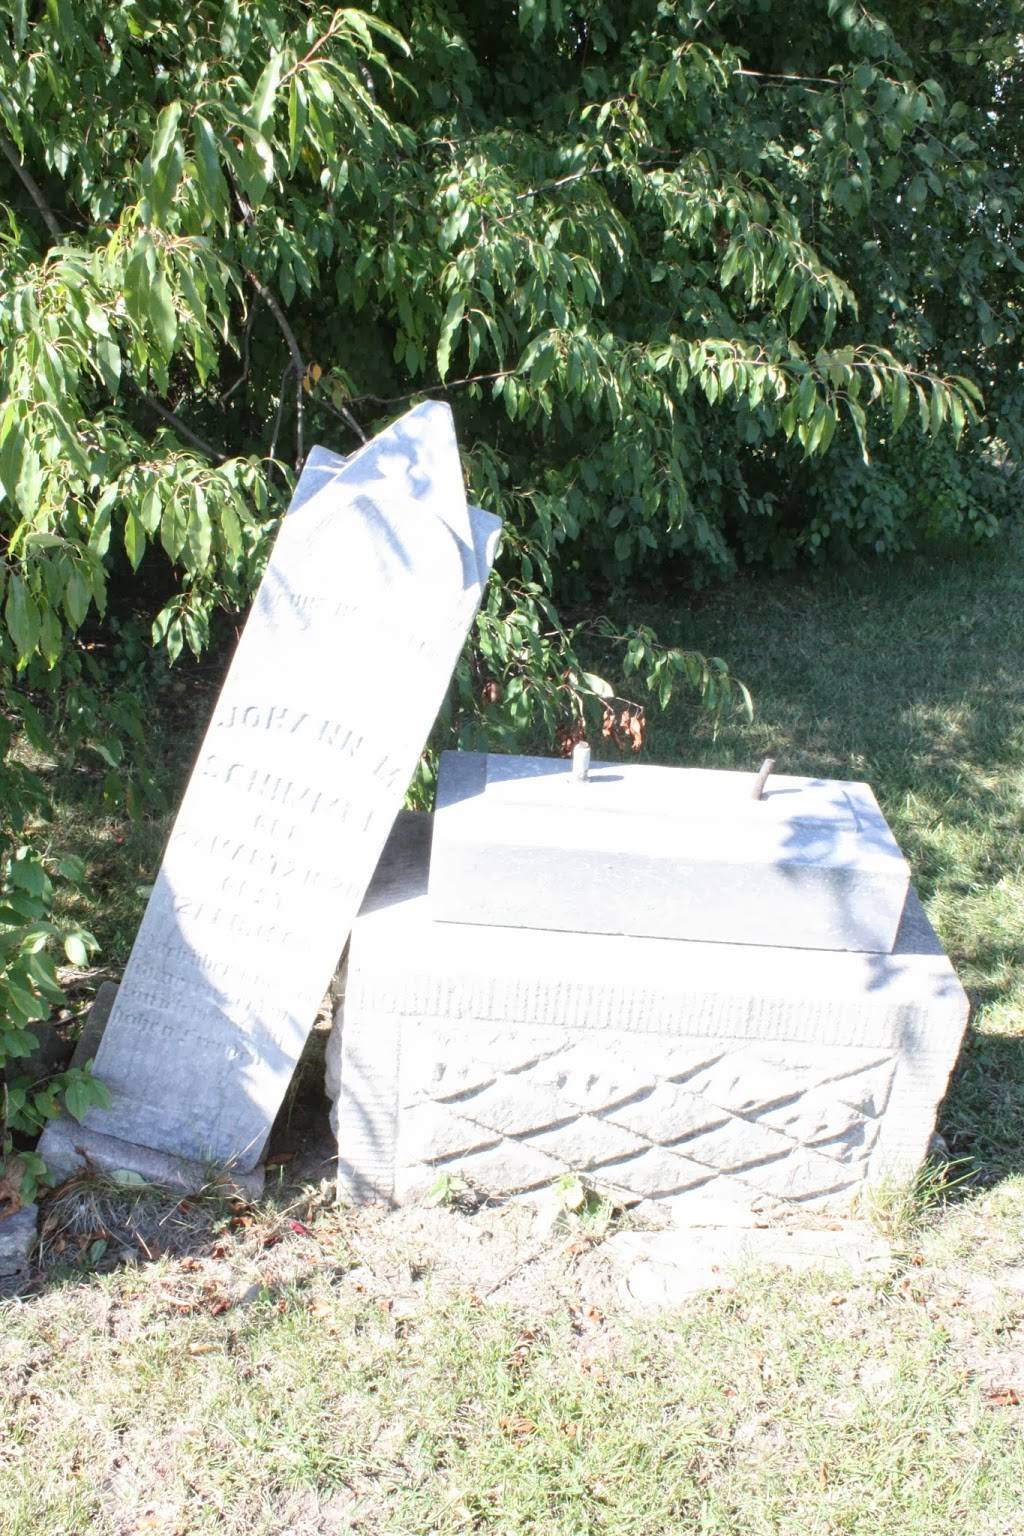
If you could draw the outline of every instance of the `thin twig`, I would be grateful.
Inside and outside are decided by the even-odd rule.
[[[825,84],[835,87],[842,85],[843,81],[828,77],[818,77],[795,74],[770,72],[739,67],[734,70],[732,74],[760,79]]]
[[[364,443],[369,440],[355,419],[344,407],[338,407],[330,400],[321,394],[317,401],[318,406],[326,410],[348,426],[358,434]]]
[[[366,401],[382,405],[402,403],[419,395],[442,393],[460,387],[518,375],[521,370],[515,369],[505,369],[489,373],[473,375],[432,386],[424,386],[396,396],[382,397],[369,393],[353,397],[353,403],[358,404]]]
[[[258,293],[271,311],[288,347],[294,369],[301,374],[305,372],[305,363],[295,334],[274,294],[250,269],[246,269],[246,273]]]
[[[306,366],[295,334],[274,294],[251,270],[246,269],[247,275],[273,315],[284,338],[291,357],[291,368],[295,372],[297,391],[301,391],[306,371]],[[364,443],[368,440],[358,422],[344,407],[339,407],[336,412]],[[301,464],[302,454],[302,403],[297,394],[298,419],[297,423],[298,455]]]
[[[694,34],[703,25],[706,23],[711,13],[716,7],[718,0],[712,0],[704,14],[697,21],[694,27]]]
[[[599,174],[615,167],[609,166],[595,166],[591,165],[550,182],[541,184],[522,193],[516,195],[513,201],[518,202],[535,196],[542,192],[549,191],[576,181],[590,174]]]
[[[19,156],[13,143],[4,136],[0,136],[0,148],[23,184],[37,208],[53,240],[59,242],[63,239],[62,232],[37,183]]]
[[[293,364],[289,363],[286,367],[282,376],[279,397],[279,402],[275,418],[268,458],[276,459],[277,440],[282,419],[285,399],[285,390],[288,379],[293,370]]]
[[[257,293],[255,302],[250,306],[244,330],[242,354],[243,362],[243,372],[233,385],[221,396],[221,405],[226,404],[248,378],[250,370],[250,352],[251,334],[256,312],[258,308],[262,295]]]
[[[133,380],[128,381],[139,397],[158,415],[174,428],[176,432],[214,462],[220,463],[225,461],[226,456],[220,452],[195,432],[172,410],[167,407],[155,396],[143,388]]]
[[[285,72],[281,77],[278,88],[286,83],[314,58],[319,51],[335,36],[340,24],[341,18],[340,14],[336,13],[327,29],[313,44],[306,54]]]

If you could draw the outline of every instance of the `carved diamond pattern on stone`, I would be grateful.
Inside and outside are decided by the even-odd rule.
[[[861,1106],[885,1104],[895,1064],[860,1048],[804,1048],[790,1061],[739,1042],[681,1041],[679,1049],[652,1048],[628,1034],[581,1041],[577,1033],[550,1026],[533,1027],[510,1039],[507,1033],[482,1024],[477,1030],[419,1023],[404,1027],[401,1053],[402,1109],[399,1121],[397,1196],[431,1187],[439,1166],[455,1170],[482,1188],[513,1193],[537,1188],[569,1170],[589,1173],[597,1185],[635,1198],[684,1196],[724,1177],[741,1179],[747,1200],[771,1198],[804,1201],[827,1197],[858,1182],[880,1126]]]
[[[847,1133],[834,1139],[818,1141],[811,1143],[815,1151],[835,1159],[845,1164],[866,1162],[870,1156],[878,1137],[880,1129],[880,1121],[865,1120]]]
[[[551,1031],[518,1029],[512,1037],[507,1030],[482,1029],[468,1037],[466,1032],[441,1029],[404,1030],[402,1076],[404,1090],[403,1103],[414,1103],[426,1099],[454,1100],[492,1085],[499,1075],[532,1072],[546,1055],[565,1053],[561,1039],[553,1046]]]
[[[856,1110],[819,1089],[806,1093],[763,1111],[757,1116],[758,1121],[780,1131],[802,1144],[812,1144],[850,1136],[865,1123],[865,1117]]]
[[[856,1047],[831,1047],[817,1050],[809,1049],[782,1057],[766,1050],[748,1047],[729,1052],[707,1070],[698,1072],[686,1082],[687,1088],[736,1113],[753,1114],[779,1105],[811,1090],[828,1085],[830,1094],[856,1108],[879,1101],[884,1104],[896,1063],[890,1058],[865,1060],[866,1051]],[[881,1111],[866,1106],[861,1112],[875,1114]]]
[[[742,1179],[760,1192],[782,1199],[803,1202],[834,1196],[858,1180],[859,1174],[805,1146],[792,1149],[790,1156],[742,1169]]]
[[[520,1079],[522,1073],[493,1082],[474,1095],[460,1098],[458,1102],[459,1112],[478,1125],[503,1135],[521,1135],[574,1119],[573,1108],[550,1087],[543,1083],[531,1082],[528,1093],[524,1094]]]
[[[791,1139],[755,1121],[733,1118],[717,1129],[686,1138],[676,1145],[676,1150],[717,1171],[726,1172],[741,1171],[765,1162],[783,1157],[793,1150],[794,1144]]]
[[[567,1124],[530,1136],[529,1143],[557,1159],[568,1169],[588,1171],[600,1163],[645,1150],[648,1144],[644,1139],[606,1121],[584,1115]]]
[[[653,1089],[659,1076],[656,1051],[632,1048],[627,1052],[605,1049],[591,1040],[584,1040],[544,1059],[534,1075],[536,1080],[558,1094],[561,1102],[585,1111],[602,1111],[611,1105]]]
[[[661,1083],[646,1096],[604,1111],[602,1118],[627,1128],[656,1143],[678,1142],[683,1136],[717,1128],[727,1123],[729,1116],[707,1100],[672,1083]]]
[[[865,1067],[852,1070],[846,1075],[835,1080],[835,1091],[839,1099],[868,1117],[875,1118],[883,1114],[887,1105],[896,1068],[896,1058],[889,1057]]]
[[[439,1103],[422,1103],[409,1108],[403,1117],[400,1133],[399,1155],[402,1160],[412,1162],[430,1162],[469,1154],[482,1148],[496,1145],[501,1139],[500,1135],[465,1119],[447,1106]]]
[[[444,1159],[442,1166],[450,1169],[481,1190],[517,1193],[549,1184],[564,1171],[564,1166],[528,1143],[505,1138],[496,1145],[466,1152],[456,1152]],[[437,1177],[438,1162],[429,1167],[417,1160],[398,1169],[396,1179],[396,1195],[401,1201],[416,1192],[428,1189]]]
[[[592,1170],[596,1179],[601,1185],[649,1198],[680,1193],[688,1189],[694,1189],[718,1177],[712,1170],[666,1148],[658,1146],[650,1148],[638,1156],[599,1166]]]

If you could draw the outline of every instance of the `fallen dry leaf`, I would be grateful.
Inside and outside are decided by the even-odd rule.
[[[516,1440],[524,1440],[535,1433],[537,1426],[533,1421],[521,1416],[511,1416],[498,1419],[498,1427],[506,1431]]]

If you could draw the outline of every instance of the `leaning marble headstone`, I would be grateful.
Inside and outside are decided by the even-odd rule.
[[[111,1108],[89,1112],[83,1125],[57,1121],[44,1136],[40,1150],[54,1168],[69,1169],[86,1157],[98,1166],[135,1169],[151,1180],[189,1186],[217,1167],[245,1175],[259,1164],[270,1129],[441,702],[481,596],[497,541],[499,519],[467,506],[451,411],[432,401],[417,407],[347,460],[316,447],[307,461],[206,734],[95,1061],[95,1072],[111,1091]]]

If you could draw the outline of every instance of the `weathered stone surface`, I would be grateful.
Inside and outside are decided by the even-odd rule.
[[[50,1168],[58,1172],[73,1172],[87,1166],[101,1174],[114,1177],[123,1170],[137,1175],[156,1187],[192,1194],[211,1189],[215,1183],[226,1189],[234,1188],[249,1199],[256,1199],[263,1193],[265,1178],[261,1165],[247,1172],[229,1167],[223,1168],[170,1154],[108,1135],[63,1117],[50,1124],[40,1145]]]
[[[909,885],[908,868],[867,784],[771,775],[762,799],[751,798],[752,774],[594,762],[585,781],[560,759],[446,752],[441,759],[429,884],[432,915],[439,921],[836,950],[889,952],[896,938]]]
[[[0,1280],[20,1275],[27,1270],[36,1240],[37,1230],[38,1208],[35,1204],[30,1204],[9,1215],[0,1217]]]
[[[117,984],[108,980],[101,983],[97,990],[72,1056],[71,1067],[84,1067],[95,1059],[118,992]]]
[[[352,933],[344,1010],[329,1047],[335,1087],[340,1189],[354,1198],[412,1199],[431,1187],[441,1169],[459,1173],[495,1195],[535,1191],[570,1169],[622,1198],[668,1201],[678,1220],[726,1218],[779,1204],[842,1206],[873,1176],[912,1170],[923,1159],[966,1022],[968,1001],[912,892],[892,956],[459,925],[433,921],[425,887],[430,818],[404,815],[399,821]]]
[[[190,1164],[247,1173],[259,1162],[269,1130],[440,703],[481,595],[495,547],[498,519],[467,507],[450,410],[430,402],[418,407],[346,460],[314,448],[285,518],[194,769],[96,1059],[96,1073],[111,1088],[112,1108],[89,1111],[85,1126],[48,1130],[41,1150],[55,1167],[73,1145],[94,1156],[93,1134]]]
[[[682,1304],[699,1292],[731,1287],[742,1270],[751,1266],[787,1269],[796,1272],[816,1271],[840,1279],[884,1275],[892,1265],[891,1250],[884,1240],[859,1227],[837,1230],[796,1229],[698,1230],[653,1233],[625,1232],[614,1234],[602,1248],[620,1274],[622,1300],[644,1308],[659,1309]]]

